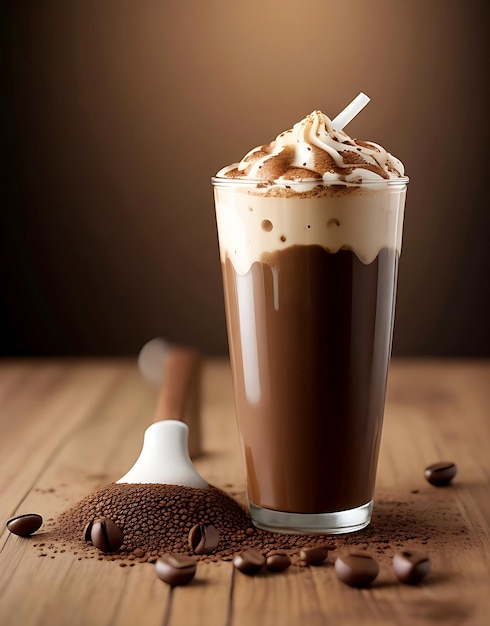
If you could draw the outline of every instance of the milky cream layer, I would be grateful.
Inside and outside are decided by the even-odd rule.
[[[238,178],[280,183],[300,181],[323,181],[331,183],[359,183],[401,178],[404,174],[404,165],[377,143],[352,139],[343,130],[334,130],[330,119],[320,111],[313,111],[310,115],[294,125],[292,129],[283,132],[268,144],[255,148],[246,154],[241,161],[221,169],[218,173],[218,177]]]
[[[221,258],[223,263],[229,256],[237,273],[246,274],[254,262],[267,262],[267,255],[294,245],[319,245],[333,254],[343,247],[352,250],[364,264],[371,263],[382,248],[401,250],[402,230],[406,184],[402,182],[391,181],[387,184],[356,186],[335,185],[319,186],[304,192],[277,186],[258,187],[254,184],[242,184],[238,181],[220,183],[215,179],[215,201]]]

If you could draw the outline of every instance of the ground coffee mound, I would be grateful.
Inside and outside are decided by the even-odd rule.
[[[432,512],[427,502],[429,495],[416,491],[399,498],[386,494],[377,502],[371,525],[359,533],[326,537],[325,535],[287,535],[265,531],[255,528],[245,507],[225,492],[215,487],[204,489],[158,484],[118,484],[112,483],[98,489],[64,512],[45,529],[39,543],[35,543],[41,557],[69,551],[81,558],[92,558],[121,561],[121,565],[149,562],[153,563],[162,555],[169,552],[192,555],[188,540],[189,532],[195,524],[214,525],[219,532],[220,540],[216,550],[212,554],[198,556],[199,560],[209,561],[232,560],[234,555],[252,547],[265,555],[273,551],[284,550],[292,559],[293,564],[304,565],[300,557],[300,550],[328,543],[332,550],[360,549],[367,550],[387,559],[398,549],[414,542],[422,547],[430,543],[431,550],[446,543],[453,535],[467,534],[460,512],[449,498],[438,498],[436,513]],[[84,538],[87,523],[101,517],[110,518],[124,532],[124,543],[116,554],[104,555]],[[245,493],[232,492],[239,499],[245,503]]]
[[[221,557],[231,556],[253,531],[250,518],[245,509],[224,492],[214,487],[207,489],[158,484],[110,484],[100,488],[60,515],[54,529],[49,535],[52,540],[78,544],[79,549],[92,552],[91,546],[84,541],[84,529],[87,523],[102,516],[110,519],[124,532],[124,542],[118,553],[118,557],[134,555],[141,561],[155,561],[157,557],[168,552],[192,554],[188,542],[189,531],[196,524],[214,524],[220,535],[220,542],[214,555]]]
[[[44,539],[43,552],[59,543],[84,556],[113,559],[126,559],[141,562],[155,562],[159,556],[169,552],[192,555],[188,540],[190,530],[197,524],[214,525],[219,532],[220,540],[216,550],[211,555],[201,555],[200,560],[231,560],[236,553],[250,547],[266,552],[279,548],[295,552],[308,543],[325,542],[325,536],[299,536],[294,539],[289,536],[266,532],[255,528],[246,509],[222,490],[212,487],[205,489],[159,484],[110,484],[100,488],[60,515],[54,527]],[[85,531],[87,523],[102,516],[111,520],[124,532],[124,543],[116,554],[104,555],[85,540]]]

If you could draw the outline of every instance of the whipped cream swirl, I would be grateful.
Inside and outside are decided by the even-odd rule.
[[[216,176],[220,177],[244,179],[283,184],[305,181],[323,181],[329,183],[359,184],[404,177],[404,166],[398,159],[390,154],[381,146],[373,142],[352,139],[343,130],[335,130],[330,119],[318,109],[293,126],[293,128],[282,133],[271,143],[255,148],[246,154],[241,161],[221,169]]]

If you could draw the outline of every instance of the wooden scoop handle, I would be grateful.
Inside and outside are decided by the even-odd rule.
[[[189,428],[189,453],[191,457],[197,457],[201,452],[201,432],[200,419],[201,397],[201,379],[202,361],[200,353],[196,350],[184,347],[173,347],[165,361],[154,420],[154,422],[162,420],[179,420],[187,424]]]

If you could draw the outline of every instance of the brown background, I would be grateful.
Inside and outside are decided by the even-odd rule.
[[[210,354],[227,350],[210,176],[223,165],[240,158],[248,149],[269,140],[318,107],[333,118],[361,89],[373,100],[348,129],[353,136],[377,141],[404,161],[410,181],[401,264],[394,350],[396,354],[490,355],[489,306],[488,106],[483,94],[488,78],[488,9],[485,1],[431,0],[299,0],[234,0],[47,1],[2,4],[3,122],[2,207],[0,221],[1,286],[0,345],[2,354],[134,354],[152,335],[195,344]]]

